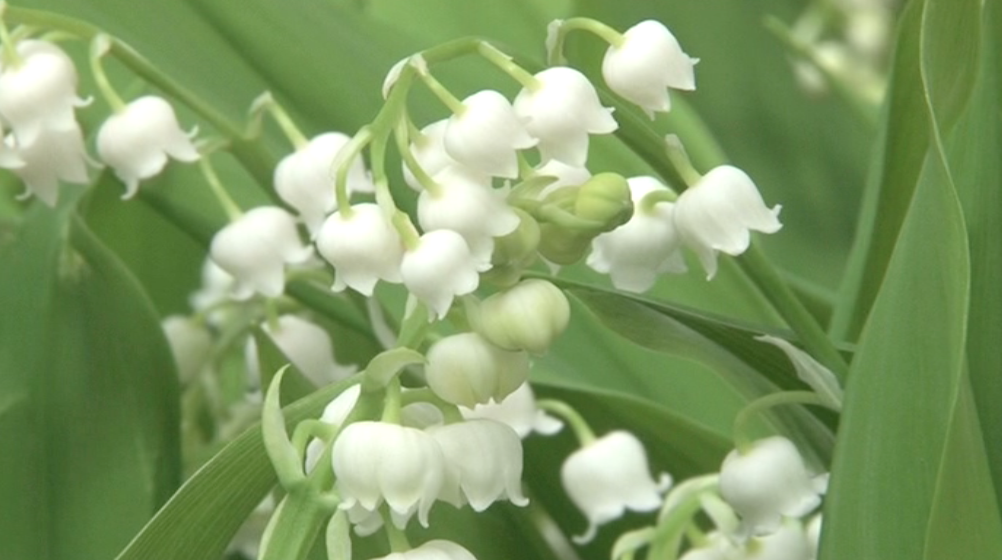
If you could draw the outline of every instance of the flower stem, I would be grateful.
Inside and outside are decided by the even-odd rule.
[[[747,426],[753,418],[770,408],[782,405],[801,404],[823,406],[829,406],[829,402],[813,391],[785,391],[783,392],[771,393],[753,401],[740,410],[735,418],[733,426],[733,435],[736,449],[743,454],[750,450],[751,441],[747,433]]]
[[[534,76],[512,60],[512,58],[486,41],[479,41],[477,48],[477,52],[484,58],[499,68],[518,82],[529,91],[537,91],[541,86],[541,82]]]
[[[339,150],[331,166],[334,171],[335,181],[335,193],[338,209],[342,217],[349,220],[353,213],[350,202],[350,194],[348,184],[348,176],[351,165],[360,155],[363,148],[374,141],[372,130],[369,126],[362,126],[346,145]],[[373,169],[376,170],[376,163],[373,161]]]
[[[211,190],[219,202],[231,223],[235,221],[241,217],[243,213],[240,207],[232,198],[226,190],[210,162],[210,157],[201,157],[199,160],[199,167]]]
[[[466,108],[461,101],[457,98],[440,82],[429,73],[425,72],[418,75],[422,81],[435,96],[455,115],[460,115],[464,113]]]
[[[582,415],[569,405],[561,401],[550,399],[537,400],[537,408],[551,412],[561,417],[570,425],[582,447],[594,442],[597,438],[594,432],[585,420]]]
[[[20,56],[16,48],[16,44],[7,27],[4,18],[5,13],[7,10],[7,1],[0,0],[0,42],[2,42],[2,55],[3,66],[12,67],[19,67],[22,61]]]
[[[551,23],[550,35],[547,39],[548,47],[548,64],[554,66],[567,64],[563,54],[563,46],[567,35],[572,31],[580,30],[588,32],[599,37],[613,47],[620,47],[624,41],[624,36],[616,30],[609,26],[594,19],[582,17],[578,17],[565,20],[557,20]]]
[[[410,130],[410,121],[406,116],[399,121],[394,134],[398,150],[404,163],[424,190],[428,191],[433,197],[439,196],[441,191],[440,187],[419,163],[410,148],[409,142]]]
[[[89,60],[94,79],[102,95],[114,112],[119,113],[125,110],[126,104],[111,84],[105,72],[101,61],[104,55],[109,52],[114,42],[109,36],[102,33],[97,35],[92,39],[91,44]]]
[[[269,92],[260,98],[260,102],[259,109],[267,110],[272,117],[279,126],[292,145],[298,150],[304,148],[308,145],[309,141],[303,132],[299,129],[286,110],[277,102],[274,99]]]

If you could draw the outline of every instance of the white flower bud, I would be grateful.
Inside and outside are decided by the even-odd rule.
[[[720,494],[742,518],[742,524],[746,533],[765,534],[774,531],[779,527],[782,516],[798,517],[808,513],[819,505],[827,478],[823,476],[812,479],[798,451],[791,441],[781,436],[775,436],[755,441],[745,453],[734,450],[725,458],[720,471]]]
[[[555,177],[556,181],[546,186],[539,194],[538,199],[543,200],[551,193],[563,187],[582,185],[590,179],[592,175],[587,168],[580,166],[570,165],[555,159],[553,159],[536,168],[536,175]]]
[[[619,126],[611,114],[612,109],[602,106],[594,87],[585,75],[575,69],[566,67],[552,67],[535,74],[540,86],[536,89],[522,89],[513,102],[514,111],[523,122],[528,133],[539,140],[538,148],[544,161],[555,159],[571,165],[583,166],[587,159],[589,139],[589,134],[607,134],[616,130]]]
[[[427,528],[429,510],[441,491],[444,479],[443,455],[438,443],[429,435],[421,430],[383,422],[365,421],[350,424],[341,431],[334,444],[332,462],[337,481],[337,488],[342,498],[341,509],[349,510],[357,504],[368,511],[375,511],[384,501],[389,506],[394,524],[402,529],[413,514],[417,513],[421,524]]]
[[[507,99],[497,91],[483,90],[468,97],[463,101],[464,111],[449,118],[444,138],[444,144],[447,154],[460,163],[490,175],[515,179],[518,175],[517,150],[532,148],[538,141],[527,133]]]
[[[462,333],[443,338],[432,345],[428,352],[425,372],[428,385],[439,397],[448,402],[468,407],[486,403],[491,399],[500,402],[525,382],[528,376],[529,368],[528,356],[523,352],[510,352],[494,346],[476,333]]]
[[[589,525],[584,535],[572,537],[579,545],[593,539],[600,525],[621,517],[627,509],[639,512],[655,511],[662,505],[662,494],[668,490],[672,482],[671,476],[663,472],[655,483],[649,472],[646,453],[640,441],[631,433],[624,431],[614,431],[590,443],[574,452],[565,460],[561,470],[561,477],[564,488],[572,502],[586,515]]]
[[[97,133],[97,148],[100,158],[111,167],[127,187],[123,198],[130,198],[136,193],[139,181],[159,174],[165,166],[169,156],[177,160],[187,162],[197,161],[200,156],[191,139],[195,132],[187,133],[182,130],[172,107],[165,99],[155,96],[145,96],[132,101],[121,111],[108,118]]]
[[[33,142],[29,145],[19,147],[14,153],[22,164],[12,170],[26,185],[25,196],[33,195],[50,207],[54,207],[58,200],[59,182],[63,181],[76,184],[85,184],[89,182],[87,170],[87,158],[82,133],[75,123],[71,127],[64,129],[43,129],[37,132]]]
[[[320,421],[335,427],[340,427],[345,421],[355,406],[361,393],[361,386],[357,384],[349,387],[342,392],[327,405],[321,415]],[[304,464],[307,473],[311,472],[315,467],[324,449],[324,441],[314,437],[307,446],[305,451]]]
[[[479,272],[490,269],[490,263],[478,259],[473,256],[467,243],[461,235],[451,230],[443,229],[428,232],[421,236],[417,246],[404,254],[400,266],[400,274],[405,285],[411,293],[428,305],[434,317],[441,319],[448,313],[455,296],[469,294],[479,286]]]
[[[547,414],[536,406],[535,396],[529,384],[525,382],[517,389],[499,402],[494,401],[483,404],[478,404],[472,408],[461,407],[461,412],[466,419],[482,418],[489,419],[504,423],[510,427],[523,439],[533,432],[545,435],[551,435],[560,431],[564,425],[561,421]]]
[[[434,177],[439,186],[436,192],[422,191],[418,200],[418,221],[424,231],[451,230],[460,234],[468,244],[471,252],[478,261],[489,262],[493,248],[493,238],[505,235],[515,230],[521,221],[505,200],[506,191],[502,189],[495,190],[486,176],[479,177],[458,167],[448,167]]]
[[[774,533],[751,539],[744,545],[744,553],[743,560],[805,560],[811,556],[811,548],[800,522],[794,519],[787,519]]]
[[[277,320],[275,325],[265,321],[263,329],[282,352],[303,375],[317,386],[322,386],[347,377],[354,373],[357,368],[338,365],[336,361],[333,346],[328,332],[316,324],[294,315],[281,315]]]
[[[432,540],[408,551],[392,553],[388,555],[374,560],[476,560],[473,554],[461,546],[450,541],[440,540]]]
[[[587,265],[598,272],[610,274],[614,286],[618,289],[640,293],[645,291],[653,285],[658,274],[664,272],[681,273],[686,271],[686,265],[680,251],[681,242],[673,221],[674,205],[669,202],[659,202],[652,206],[640,204],[646,195],[659,190],[668,191],[666,187],[653,177],[635,177],[628,180],[634,211],[628,222],[609,232],[597,236],[592,242],[592,250],[587,259]]]
[[[332,165],[337,154],[351,140],[347,135],[337,132],[332,132],[319,135],[311,139],[308,144],[282,159],[274,171],[275,192],[287,203],[297,210],[312,235],[316,235],[327,214],[336,209],[335,184],[335,170]],[[374,188],[368,175],[361,157],[356,157],[349,167],[347,185],[350,192],[372,192]]]
[[[74,108],[88,103],[76,97],[77,73],[72,61],[60,48],[51,42],[36,40],[26,40],[18,43],[16,49],[22,59],[20,64],[4,67],[0,73],[0,114],[10,124],[19,145],[23,147],[31,146],[43,131],[65,131],[78,128]]]
[[[332,289],[339,292],[349,287],[366,296],[371,296],[377,280],[397,283],[401,281],[400,270],[403,248],[399,235],[376,204],[364,203],[351,206],[351,214],[345,217],[342,209],[327,218],[317,236],[316,243],[319,252],[335,269],[335,282]]]
[[[480,312],[474,326],[479,333],[492,343],[506,350],[524,350],[537,355],[545,353],[560,334],[566,329],[570,315],[570,305],[562,290],[545,280],[529,279],[487,298],[481,303]]]
[[[483,511],[495,501],[506,498],[516,505],[526,506],[529,500],[522,495],[521,478],[523,467],[523,452],[520,438],[509,426],[492,420],[480,419],[429,428],[428,433],[440,444],[445,460],[445,481],[441,498],[460,508],[467,501],[475,512]]]
[[[238,299],[246,299],[256,292],[268,297],[277,297],[283,293],[285,280],[284,265],[305,262],[312,254],[312,249],[303,245],[296,227],[295,219],[283,209],[271,206],[253,208],[215,234],[210,247],[210,255],[217,265],[235,278],[236,284],[233,296]]]
[[[175,315],[164,318],[161,325],[172,352],[181,383],[186,384],[193,380],[207,363],[211,355],[213,344],[212,336],[206,327],[188,317]]]
[[[620,47],[610,46],[603,59],[602,72],[607,85],[620,96],[637,105],[652,119],[654,112],[666,112],[671,108],[667,88],[695,90],[693,66],[697,61],[684,53],[674,35],[661,23],[653,20],[647,20],[634,25],[623,34],[624,41]]]
[[[766,233],[774,233],[783,227],[777,218],[782,206],[777,205],[771,209],[767,207],[750,177],[738,168],[726,164],[712,169],[695,184],[680,195],[674,207],[674,223],[684,243],[696,253],[707,273],[708,280],[714,276],[717,268],[716,256],[717,250],[733,256],[741,255],[750,246],[750,230]]]

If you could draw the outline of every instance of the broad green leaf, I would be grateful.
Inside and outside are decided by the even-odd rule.
[[[971,253],[971,304],[969,313],[967,354],[970,377],[993,477],[998,503],[1002,504],[1002,447],[998,444],[1002,438],[1002,377],[1002,353],[998,352],[998,341],[1002,340],[1002,299],[998,295],[998,288],[1002,283],[1002,251],[998,250],[1002,236],[1002,157],[1002,103],[1002,54],[1002,4],[990,1],[985,7],[983,23],[981,69],[970,103],[951,134],[946,139],[946,150],[964,213]]]
[[[869,319],[863,331],[847,389],[826,505],[822,558],[913,558],[917,559],[994,558],[1002,556],[1002,528],[986,462],[985,451],[969,392],[965,354],[969,298],[970,262],[962,212],[941,152],[934,145],[929,151],[899,239]]]
[[[929,120],[918,116],[926,114],[926,90],[941,135],[948,133],[970,95],[977,69],[981,5],[977,0],[948,1],[938,0],[916,1],[909,4],[900,22],[894,64],[885,110],[875,167],[871,172],[855,242],[842,289],[840,306],[833,320],[832,330],[836,337],[853,341],[858,336],[879,290],[915,188],[931,136]]]
[[[75,201],[68,199],[55,211],[36,204],[27,214],[23,225],[0,251],[0,411],[0,523],[4,536],[0,541],[0,556],[7,558],[55,559],[59,558],[106,559],[120,549],[177,487],[180,478],[177,374],[155,312],[136,280],[74,215]]]

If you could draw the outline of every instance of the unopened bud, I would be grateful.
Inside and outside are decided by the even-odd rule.
[[[592,177],[580,186],[574,209],[574,212],[578,217],[602,223],[606,226],[601,231],[609,231],[628,221],[632,214],[633,210],[630,191],[627,181],[623,176],[613,173],[600,173]]]
[[[490,342],[506,350],[524,350],[537,355],[545,353],[560,334],[566,329],[570,314],[569,302],[561,290],[548,281],[536,279],[528,279],[507,290],[488,297],[481,303],[478,324],[473,325],[477,331]]]
[[[475,405],[487,403],[492,399],[498,402],[517,389],[527,378],[529,370],[528,356],[523,352],[512,352],[496,347],[477,333],[462,333],[444,338],[434,344],[427,352],[426,379],[433,392],[445,401],[471,408]]]
[[[518,281],[523,270],[535,261],[537,248],[540,242],[540,226],[529,214],[520,209],[514,209],[520,220],[518,228],[509,234],[504,236],[495,238],[491,270],[484,274],[484,279],[505,286],[513,284]]]
[[[540,224],[541,238],[538,250],[541,255],[551,262],[560,265],[571,265],[581,260],[590,247],[590,243],[594,236],[577,231],[573,231],[554,224]]]

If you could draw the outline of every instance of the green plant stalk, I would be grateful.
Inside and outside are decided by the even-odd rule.
[[[307,558],[320,531],[330,514],[329,507],[316,501],[309,491],[304,490],[287,494],[275,513],[275,517],[266,530],[266,539],[265,546],[259,557],[260,560],[301,560]]]

